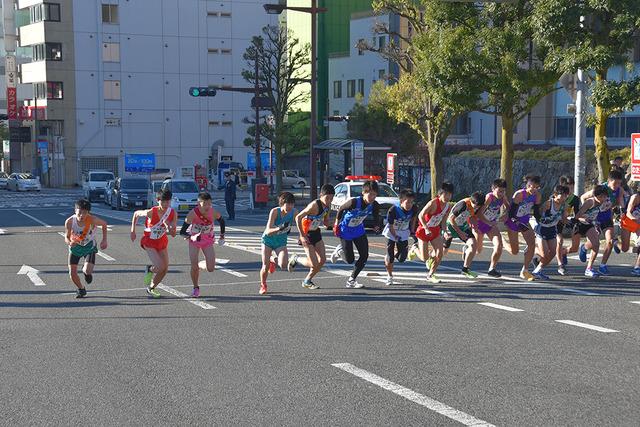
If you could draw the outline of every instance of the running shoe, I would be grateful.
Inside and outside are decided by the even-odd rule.
[[[429,274],[427,277],[427,281],[433,284],[437,284],[441,283],[441,280],[434,274]]]
[[[288,271],[291,272],[295,269],[296,264],[297,266],[297,261],[298,255],[294,253],[288,263]]]
[[[153,273],[151,270],[152,265],[147,265],[145,269],[144,284],[146,286],[150,286],[153,277]]]
[[[585,262],[587,261],[587,251],[584,245],[580,245],[579,252],[579,257],[580,261],[584,263]]]
[[[433,258],[429,257],[426,261],[426,266],[428,271],[431,271],[434,262]]]
[[[550,280],[550,277],[540,271],[540,272],[535,273],[534,271],[533,275],[536,279],[543,280]]]
[[[147,287],[146,290],[147,294],[148,294],[153,298],[160,298],[161,296],[160,292],[156,289],[155,288]]]
[[[195,287],[192,292],[191,296],[194,298],[198,298],[200,295],[200,291],[199,287]]]
[[[330,261],[333,263],[336,263],[341,257],[340,251],[341,253],[342,249],[342,248],[339,244],[334,250],[331,255],[330,257]]]
[[[535,277],[528,271],[522,271],[519,276],[521,277],[519,278],[529,281],[534,281],[535,279]]]
[[[393,279],[393,277],[392,276],[388,276],[386,280],[386,283],[384,283],[388,286],[392,286],[394,284]]]
[[[407,257],[408,260],[411,261],[415,260],[417,258],[417,254],[416,252],[418,248],[417,244],[414,243],[409,250]]]
[[[640,267],[636,267],[632,269],[631,274],[633,276],[640,276]]]
[[[501,273],[497,270],[496,269],[492,269],[487,272],[487,274],[488,276],[496,278],[500,278],[501,277]]]
[[[592,269],[588,269],[590,268],[586,269],[584,274],[586,277],[595,278],[596,278],[600,276],[600,274]]]
[[[613,242],[613,249],[616,254],[620,254],[621,250],[621,249],[618,245],[618,239],[614,239]]]
[[[85,288],[80,288],[82,289],[78,289],[76,293],[76,297],[74,298],[84,298],[87,294],[87,292]]]
[[[568,259],[567,254],[563,254],[565,255],[562,255],[562,262],[563,266],[569,265],[568,264]]]
[[[84,277],[87,284],[91,284],[93,279],[93,278],[92,274],[87,274],[83,272]]]
[[[277,267],[276,263],[272,260],[270,260],[269,267],[269,273],[272,274],[276,271],[276,267]]]
[[[267,292],[267,285],[266,283],[262,283],[260,287],[259,294],[262,295],[266,294]]]
[[[346,283],[346,287],[349,288],[353,288],[357,289],[364,288],[364,285],[357,282],[356,279],[350,278],[349,278]]]
[[[467,268],[463,267],[461,270],[461,274],[466,277],[472,279],[474,279],[478,277],[478,275],[477,273],[472,271]]]
[[[558,272],[561,276],[565,276],[566,274],[566,269],[564,265],[560,265],[557,270]]]
[[[610,270],[608,269],[607,265],[600,265],[598,269],[598,273],[601,275],[608,275],[610,274]]]
[[[302,283],[302,287],[306,289],[315,290],[319,289],[319,286],[315,285],[311,280],[304,280]]]

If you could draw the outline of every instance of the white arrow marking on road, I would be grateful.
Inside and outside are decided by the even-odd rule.
[[[32,282],[35,286],[46,286],[46,285],[38,275],[40,271],[31,267],[26,265],[22,265],[21,269],[19,270],[18,275],[27,275],[27,276]]]

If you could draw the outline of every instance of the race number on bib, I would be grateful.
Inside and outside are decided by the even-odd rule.
[[[362,224],[364,221],[366,217],[367,216],[361,215],[363,216],[355,216],[352,218],[350,220],[348,224],[349,227],[356,227]]]

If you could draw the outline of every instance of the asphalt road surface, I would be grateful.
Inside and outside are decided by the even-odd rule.
[[[146,255],[129,237],[129,213],[96,208],[93,213],[110,222],[109,247],[100,255],[87,299],[74,299],[74,288],[67,274],[67,248],[60,234],[65,218],[72,214],[72,207],[25,207],[17,209],[0,209],[0,300],[1,316],[0,419],[3,425],[492,425],[508,426],[607,425],[637,425],[640,418],[640,306],[639,279],[629,276],[632,254],[612,255],[612,276],[592,280],[582,277],[582,263],[572,258],[567,278],[554,275],[549,282],[524,282],[517,278],[518,258],[506,254],[500,267],[505,277],[496,281],[482,275],[474,281],[459,276],[460,246],[453,246],[440,272],[441,285],[426,284],[424,266],[412,261],[396,267],[398,285],[384,286],[383,236],[370,236],[371,259],[359,280],[367,286],[364,290],[344,287],[350,266],[330,263],[317,277],[318,291],[302,289],[303,269],[270,275],[269,295],[258,296],[259,245],[265,217],[238,215],[237,220],[229,223],[225,246],[215,246],[221,269],[201,275],[202,298],[192,301],[187,245],[181,237],[170,239],[171,270],[163,281],[162,299],[148,299],[142,281]],[[490,250],[485,250],[473,269],[485,273]],[[302,253],[292,234],[289,240],[291,252]],[[325,231],[325,240],[330,249],[338,242]]]

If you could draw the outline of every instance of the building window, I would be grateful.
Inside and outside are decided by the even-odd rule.
[[[359,79],[358,82],[358,88],[357,92],[362,96],[364,96],[364,79]]]
[[[359,39],[358,42],[357,46],[358,48],[358,55],[363,56],[364,54],[364,50],[360,47],[364,44],[365,40],[363,39]]]
[[[102,22],[109,24],[118,24],[118,5],[110,4],[102,4]]]
[[[469,122],[468,117],[465,113],[457,118],[453,125],[451,129],[451,135],[469,135]]]
[[[380,69],[379,71],[378,69],[378,79],[380,80],[384,80],[385,78],[386,71],[384,69]]]
[[[337,99],[340,98],[342,98],[342,81],[334,81],[333,86],[333,97]]]
[[[347,96],[348,98],[352,98],[355,97],[356,83],[356,81],[354,80],[347,80]]]
[[[104,100],[121,100],[121,94],[120,81],[116,80],[104,80]]]
[[[62,61],[62,47],[61,43],[50,43],[49,42],[42,44],[33,46],[33,61],[41,61],[45,60],[52,61]]]
[[[45,21],[49,21],[60,22],[60,4],[56,3],[44,3],[36,5],[30,7],[30,22],[35,23]]]
[[[379,36],[378,39],[378,47],[379,49],[383,49],[386,45],[386,36]]]
[[[561,139],[562,138],[571,138],[575,137],[575,118],[555,118],[555,138]]]
[[[232,53],[232,49],[220,49],[220,53],[224,55],[231,55]]]
[[[53,99],[63,99],[63,82],[41,82],[39,83],[35,83],[34,86],[35,95],[37,99]]]
[[[103,47],[102,56],[104,62],[120,62],[120,48],[119,43],[103,43]]]

